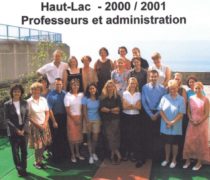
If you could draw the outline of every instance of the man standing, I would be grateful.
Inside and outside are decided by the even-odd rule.
[[[37,74],[40,75],[46,75],[49,81],[50,85],[50,89],[53,89],[53,86],[56,78],[62,78],[64,70],[66,70],[68,67],[67,63],[65,63],[61,61],[62,55],[62,51],[60,50],[55,50],[53,54],[53,61],[50,63],[44,65],[40,68],[37,70]]]
[[[160,157],[161,144],[160,141],[160,117],[159,112],[157,109],[158,106],[161,98],[165,93],[166,95],[166,90],[162,85],[157,83],[158,78],[159,76],[157,70],[153,70],[149,72],[149,78],[150,82],[144,85],[142,89],[142,103],[145,113],[144,112],[145,128],[145,134],[147,141],[145,146],[146,148],[147,156],[152,159],[155,160],[159,159]]]
[[[47,99],[50,111],[50,125],[52,136],[52,150],[53,160],[55,161],[59,161],[65,158],[66,158],[68,151],[67,133],[66,124],[66,113],[64,103],[65,91],[62,90],[63,87],[63,83],[61,78],[56,78],[55,81],[55,89],[50,92],[47,97]]]

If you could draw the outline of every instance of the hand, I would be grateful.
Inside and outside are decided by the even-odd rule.
[[[157,114],[151,116],[152,121],[156,121],[158,117]]]
[[[76,126],[77,125],[81,125],[82,121],[81,123],[81,117],[78,115],[74,116],[73,115],[73,120]]]
[[[58,128],[58,125],[56,121],[54,121],[53,124],[53,128]]]
[[[22,136],[24,136],[24,130],[17,130],[16,134],[17,132],[17,135]]]

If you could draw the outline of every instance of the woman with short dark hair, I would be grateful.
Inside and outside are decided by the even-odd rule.
[[[12,151],[14,163],[18,172],[19,176],[27,176],[27,170],[26,172],[27,164],[27,143],[29,131],[29,112],[28,105],[26,101],[22,99],[24,92],[22,85],[18,84],[11,86],[10,93],[11,99],[4,104],[5,115],[5,119],[7,124],[7,131],[12,149]]]

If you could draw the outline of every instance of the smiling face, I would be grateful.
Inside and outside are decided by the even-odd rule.
[[[100,55],[102,59],[106,59],[107,55],[107,53],[103,48],[100,52]]]
[[[37,87],[38,88],[33,88],[31,91],[33,98],[36,99],[40,97],[41,93],[41,88]]]
[[[69,59],[69,64],[70,68],[74,67],[74,68],[78,66],[78,63],[76,58],[73,57]]]
[[[195,80],[193,79],[189,79],[189,83],[188,81],[189,86],[193,91],[194,89]]]
[[[137,49],[133,49],[132,51],[133,57],[140,57],[141,56],[139,51]]]
[[[125,57],[127,53],[125,48],[120,48],[119,51],[119,53],[121,57]]]
[[[159,57],[155,57],[154,59],[153,57],[153,63],[158,67],[162,66],[161,65],[161,59]]]
[[[107,90],[108,94],[113,94],[114,92],[115,87],[113,83],[109,83],[107,86]]]
[[[91,96],[95,96],[97,91],[96,87],[93,85],[92,84],[89,88],[89,92]]]
[[[58,50],[54,52],[53,56],[55,63],[60,63],[61,61],[62,54],[61,51]]]
[[[150,72],[150,74],[149,79],[152,84],[156,84],[158,80],[159,76],[158,73],[154,73]]]
[[[22,96],[21,91],[20,89],[14,89],[12,92],[13,101],[14,100],[20,100],[21,96]]]
[[[194,85],[194,92],[197,94],[195,95],[199,95],[203,94],[203,84],[200,82],[196,82]]]

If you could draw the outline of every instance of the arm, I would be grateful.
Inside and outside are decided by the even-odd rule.
[[[45,120],[43,126],[43,127],[45,130],[48,124],[49,116],[49,110],[45,111]]]
[[[63,73],[63,89],[66,90],[67,86],[67,73],[66,69]]]
[[[170,122],[164,112],[161,110],[160,113],[161,117],[163,120],[163,122],[164,120],[166,124],[169,124]]]
[[[133,109],[133,105],[129,104],[123,97],[123,101],[121,102],[123,102],[122,107],[123,105],[123,109],[128,110],[129,110]]]
[[[150,109],[149,107],[146,98],[147,100],[146,96],[147,98],[147,93],[145,92],[147,92],[145,88],[147,86],[143,86],[142,91],[142,97],[141,101],[142,99],[142,104],[144,108],[145,112],[146,110],[147,115],[149,115],[152,119],[153,114],[154,115]]]
[[[54,114],[52,110],[50,108],[49,112],[49,116],[51,121],[52,121],[53,125],[54,128],[58,128],[58,125],[54,116]]]
[[[207,98],[204,105],[204,114],[202,118],[200,118],[202,119],[198,121],[198,124],[200,124],[206,120],[207,118],[208,120],[209,114],[209,101]]]
[[[168,127],[170,127],[177,123],[178,121],[182,120],[183,116],[183,114],[182,113],[178,113],[176,117],[171,121],[170,122],[168,125]]]
[[[165,75],[165,79],[163,83],[164,87],[167,87],[167,84],[171,77],[171,71],[168,66],[166,69]]]
[[[184,98],[185,106],[187,103],[187,94],[185,89],[183,87],[182,96]]]

